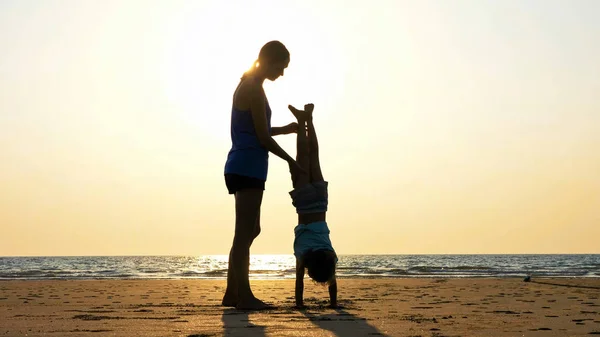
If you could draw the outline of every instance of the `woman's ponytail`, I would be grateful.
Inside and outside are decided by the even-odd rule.
[[[247,78],[249,76],[253,74],[257,67],[258,67],[259,63],[258,58],[257,61],[256,59],[250,69],[245,72],[241,78],[241,80],[243,80]]]

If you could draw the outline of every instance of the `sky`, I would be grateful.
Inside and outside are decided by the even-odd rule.
[[[234,198],[227,193],[223,177],[224,163],[231,144],[229,126],[233,92],[242,73],[252,65],[263,43],[280,39],[291,52],[291,61],[282,78],[264,85],[273,112],[272,125],[279,126],[294,121],[286,105],[315,104],[314,119],[319,138],[322,170],[329,183],[328,221],[337,254],[451,254],[600,253],[600,42],[600,1],[525,0],[321,1],[115,1],[3,0],[0,9],[0,256],[125,255],[186,255],[227,254],[232,243],[234,224]],[[252,254],[291,254],[296,215],[288,193],[292,188],[287,164],[272,154],[262,209],[262,232],[251,248]],[[275,140],[295,157],[295,135],[276,136]]]

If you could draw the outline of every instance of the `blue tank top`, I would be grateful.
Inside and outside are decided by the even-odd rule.
[[[232,146],[228,154],[225,166],[225,174],[235,174],[260,179],[266,181],[268,170],[268,150],[260,144],[254,127],[252,115],[250,110],[244,111],[237,110],[235,107],[232,107],[230,134],[231,133]],[[271,110],[267,101],[266,103],[266,112],[268,131],[271,135]]]

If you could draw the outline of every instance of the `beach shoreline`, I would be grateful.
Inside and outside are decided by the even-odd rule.
[[[600,278],[535,278],[530,282],[523,282],[523,278],[343,278],[339,280],[339,309],[327,308],[327,289],[314,284],[307,279],[305,289],[306,311],[294,309],[294,280],[250,280],[256,296],[276,306],[273,310],[254,312],[241,311],[222,307],[220,303],[225,286],[225,280],[0,280],[0,336],[272,336],[588,336],[600,333]]]

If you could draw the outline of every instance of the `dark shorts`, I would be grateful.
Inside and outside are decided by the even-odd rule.
[[[245,189],[258,189],[265,190],[265,181],[260,179],[245,176],[234,174],[225,174],[225,179],[226,185],[230,194],[234,194],[238,191]]]

